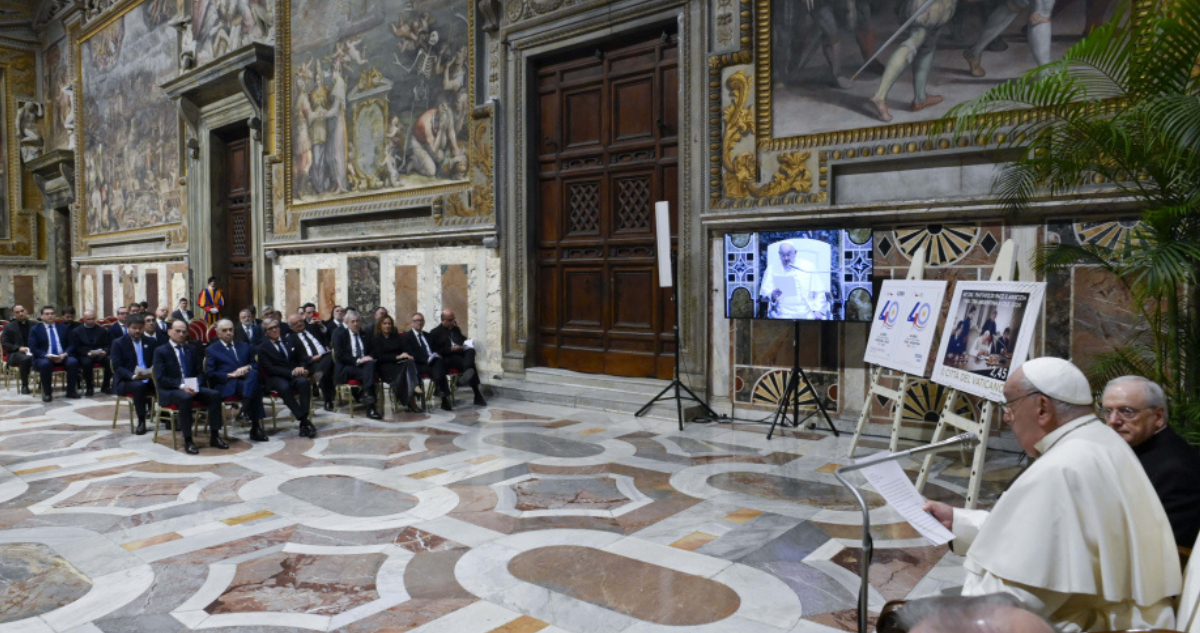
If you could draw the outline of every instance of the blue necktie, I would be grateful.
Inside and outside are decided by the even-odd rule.
[[[52,355],[57,355],[60,353],[60,349],[56,331],[52,324],[47,324],[47,329],[50,340],[50,350]]]
[[[182,346],[176,346],[176,350],[180,365],[182,377],[187,378],[187,369],[185,359],[184,351]]]
[[[138,368],[145,368],[143,349],[140,341],[132,341],[133,346],[137,357],[137,364]],[[148,382],[148,378],[142,381],[144,383]]]

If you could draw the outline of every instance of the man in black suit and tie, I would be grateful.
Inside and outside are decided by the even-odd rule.
[[[228,445],[219,435],[222,425],[221,396],[217,391],[199,386],[198,382],[201,375],[201,353],[198,348],[187,343],[187,326],[185,321],[174,321],[168,332],[170,342],[155,349],[153,355],[153,374],[159,390],[158,397],[160,406],[177,405],[179,412],[179,422],[184,435],[186,453],[195,455],[200,452],[192,440],[193,412],[193,403],[196,402],[207,408],[210,434],[210,446],[227,450]],[[196,379],[196,385],[190,385],[186,379]]]
[[[74,355],[74,349],[70,343],[66,326],[55,322],[55,307],[45,305],[40,312],[41,323],[31,329],[29,337],[29,345],[34,359],[33,368],[39,372],[43,393],[42,398],[43,402],[52,402],[52,374],[55,369],[60,368],[66,371],[67,398],[80,398],[77,392],[78,370],[78,363]]]
[[[250,439],[254,441],[268,441],[269,439],[261,425],[265,412],[262,401],[263,391],[257,364],[254,359],[253,349],[247,342],[234,340],[234,326],[231,320],[222,319],[217,322],[216,329],[218,340],[211,343],[205,350],[207,359],[206,376],[211,387],[218,392],[221,399],[240,396],[242,411],[251,423]]]
[[[362,403],[368,407],[368,417],[375,419],[382,419],[382,415],[375,409],[375,385],[376,381],[375,368],[375,360],[367,354],[367,342],[360,332],[361,323],[359,313],[349,310],[344,316],[345,326],[338,329],[334,334],[332,343],[336,366],[336,380],[338,384],[343,384],[352,379],[361,382]]]
[[[334,371],[332,354],[323,341],[309,330],[303,318],[297,314],[288,316],[289,333],[287,340],[296,351],[311,380],[317,382],[324,400],[325,411],[334,411]]]
[[[143,332],[145,337],[153,340],[156,345],[163,345],[169,342],[169,337],[166,329],[160,329],[158,325],[158,321],[155,315],[147,314],[143,313],[130,318],[142,319],[144,325]]]
[[[85,396],[90,397],[94,395],[94,368],[103,367],[103,379],[101,391],[107,393],[110,389],[112,374],[109,362],[109,352],[111,344],[107,330],[96,325],[94,310],[85,310],[82,316],[81,325],[72,330],[69,336],[85,386]]]
[[[77,315],[74,307],[69,306],[63,309],[62,318],[62,322],[68,330],[68,334],[81,325],[80,321],[76,319]]]
[[[138,420],[135,434],[142,435],[146,433],[146,421],[149,410],[149,396],[153,394],[153,385],[150,380],[152,372],[151,366],[156,345],[153,340],[146,338],[143,331],[143,321],[136,318],[128,319],[129,334],[118,339],[112,343],[110,351],[111,365],[115,380],[113,392],[118,395],[128,394],[132,399]]]
[[[304,366],[303,357],[294,346],[284,341],[281,335],[281,325],[276,319],[264,319],[263,324],[266,340],[256,349],[259,367],[266,376],[266,388],[277,393],[299,423],[299,435],[303,437],[316,438],[316,430],[309,419],[312,388],[308,371]]]
[[[331,346],[333,334],[339,329],[345,329],[344,316],[345,311],[343,307],[339,305],[335,305],[332,309],[331,314],[331,318],[324,322],[325,327]]]
[[[429,336],[422,331],[426,320],[421,313],[414,313],[410,320],[410,330],[403,335],[404,350],[415,360],[418,375],[428,374],[434,381],[436,388],[435,395],[440,397],[442,401],[441,406],[445,411],[453,410],[450,401],[445,360],[433,346]]]
[[[28,383],[33,360],[32,352],[28,346],[29,336],[33,324],[28,318],[28,313],[22,305],[15,305],[12,310],[13,320],[6,324],[0,334],[0,344],[7,355],[8,366],[19,368],[19,375],[20,393],[26,395],[30,393]]]
[[[168,306],[164,304],[160,304],[157,308],[155,313],[156,325],[156,331],[162,332],[165,335],[169,327],[170,311]]]
[[[327,347],[330,341],[329,335],[331,334],[327,331],[325,322],[320,320],[317,316],[315,303],[305,303],[301,308],[301,313],[305,325],[305,329],[312,335],[318,337],[321,342]]]
[[[247,343],[251,349],[256,348],[262,341],[264,337],[261,328],[255,319],[254,312],[251,308],[245,308],[239,314],[239,323],[233,331],[234,340]]]
[[[460,372],[459,381],[471,387],[474,394],[474,404],[478,406],[487,406],[480,389],[480,383],[475,362],[476,354],[473,343],[466,345],[469,341],[458,326],[455,315],[452,310],[444,309],[441,313],[441,323],[428,333],[433,348],[445,359],[447,371],[456,370]]]
[[[177,320],[181,320],[187,323],[191,321],[195,318],[194,312],[189,309],[190,303],[188,299],[184,298],[179,300],[177,309],[171,314],[171,318]]]
[[[128,334],[127,324],[126,323],[130,313],[128,307],[119,307],[117,310],[116,321],[108,327],[109,339],[114,341]]]

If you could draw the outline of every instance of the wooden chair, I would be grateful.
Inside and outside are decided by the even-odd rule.
[[[66,389],[66,368],[59,365],[52,367],[51,384],[51,391],[58,387]],[[34,395],[41,395],[41,384],[40,375],[31,375],[33,385],[31,390]],[[31,370],[31,374],[37,374],[37,372]]]
[[[4,387],[6,390],[10,388],[10,382],[14,380],[19,380],[19,376],[13,372],[16,371],[20,371],[13,368],[8,365],[8,353],[0,351],[0,378],[2,378],[4,382]]]
[[[272,425],[272,431],[277,432],[277,402],[280,398],[280,394],[273,390],[269,389],[267,382],[267,375],[260,367],[258,371],[260,382],[263,388],[263,393],[265,398],[269,399],[271,405]],[[310,396],[310,406],[308,414],[311,420],[312,414],[312,400]]]
[[[135,417],[134,404],[132,398],[133,394],[115,390],[116,377],[114,372],[113,384],[114,392],[117,398],[114,413],[112,428],[115,430],[120,409],[123,401],[127,404],[129,413],[129,421],[131,433],[135,430],[134,415]],[[146,396],[151,397],[156,399],[156,394],[153,389]],[[111,369],[111,358],[107,360]]]
[[[172,434],[172,449],[177,451],[177,438],[176,434],[179,418],[179,407],[175,405],[160,406],[156,395],[154,402],[154,410],[153,414],[155,430],[154,439],[156,443],[162,420],[167,422]],[[200,402],[193,400],[193,429],[203,423],[207,426],[207,409]],[[223,424],[222,429],[225,440],[228,441],[228,435],[227,426]],[[157,382],[153,375],[151,377],[155,392],[159,393]]]
[[[335,383],[335,400],[334,404],[335,410],[339,409],[344,401],[348,404],[350,417],[354,418],[354,390],[358,388],[359,392],[363,389],[361,381],[350,379],[345,383]],[[336,352],[331,351],[333,354],[333,367],[331,370],[336,372],[337,362]]]
[[[423,390],[422,399],[422,406],[428,411],[435,403],[436,393],[436,385],[429,373],[423,373],[421,376]],[[458,387],[458,381],[460,372],[456,369],[450,369],[447,374],[447,384],[449,391],[450,402],[452,407],[456,405],[456,398],[455,394]]]

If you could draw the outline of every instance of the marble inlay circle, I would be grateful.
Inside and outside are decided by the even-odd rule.
[[[74,602],[86,594],[92,586],[92,581],[69,562],[54,552],[49,546],[39,543],[11,543],[0,545],[0,594],[0,624],[38,616]]]
[[[829,484],[767,473],[735,471],[715,474],[706,480],[709,485],[722,490],[774,500],[797,502],[830,510],[853,510],[859,508],[852,494],[842,486]],[[869,508],[873,509],[886,505],[884,499],[877,494],[863,489],[861,493]]]
[[[596,456],[604,452],[604,448],[596,444],[542,434],[532,433],[515,432],[498,434],[487,437],[484,441],[490,444],[504,448],[516,449],[556,458],[580,458]]]
[[[411,495],[350,476],[338,475],[319,475],[288,480],[279,486],[279,492],[338,514],[355,517],[375,517],[393,515],[408,511],[417,505],[418,499]]]
[[[517,578],[538,586],[641,620],[669,626],[695,626],[723,620],[736,612],[742,602],[737,593],[719,582],[589,547],[563,545],[538,548],[518,554],[508,564],[509,571]]]

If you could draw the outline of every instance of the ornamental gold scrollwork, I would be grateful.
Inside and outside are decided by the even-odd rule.
[[[723,110],[725,129],[722,147],[722,159],[724,170],[724,195],[729,199],[761,198],[778,196],[793,192],[808,193],[812,186],[812,176],[807,164],[812,153],[805,150],[781,153],[777,156],[779,168],[769,182],[762,185],[756,183],[758,160],[754,152],[746,152],[735,154],[734,149],[737,143],[747,136],[753,136],[754,120],[751,110],[747,105],[751,87],[749,79],[743,70],[730,75],[724,84],[729,90],[731,103]]]

